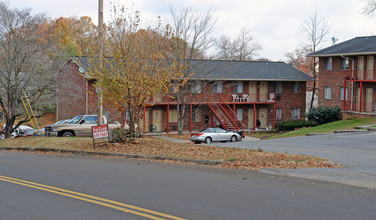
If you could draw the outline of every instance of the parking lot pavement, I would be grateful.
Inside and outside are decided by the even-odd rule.
[[[367,133],[355,133],[328,135],[312,136],[279,139],[258,141],[249,141],[245,138],[242,142],[228,143],[213,143],[212,145],[227,147],[234,147],[248,149],[261,149],[266,151],[275,152],[301,154],[310,155],[328,159],[336,163],[341,164],[344,168],[333,169],[326,168],[304,169],[295,170],[285,169],[265,169],[260,172],[280,174],[312,179],[321,180],[369,188],[376,189],[376,132],[371,132]]]

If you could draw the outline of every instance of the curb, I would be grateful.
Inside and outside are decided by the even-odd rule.
[[[365,133],[369,131],[366,130],[340,130],[332,132],[335,134],[348,133]]]
[[[204,165],[217,165],[225,163],[223,162],[225,161],[207,160],[196,160],[184,159],[174,158],[155,156],[138,155],[128,154],[103,153],[98,152],[76,151],[68,150],[64,150],[48,148],[18,148],[4,147],[0,147],[0,150],[7,150],[11,151],[14,150],[18,150],[28,152],[40,151],[44,152],[48,152],[65,153],[69,153],[81,155],[85,155],[104,156],[114,156],[128,158],[142,159],[163,160],[170,160],[182,162],[186,162],[199,164]]]
[[[304,136],[310,136],[323,135],[332,135],[332,133],[308,133]]]

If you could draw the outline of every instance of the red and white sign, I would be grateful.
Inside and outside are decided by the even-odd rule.
[[[108,138],[108,125],[102,125],[98,126],[93,126],[92,128],[93,138],[94,140],[104,138]]]

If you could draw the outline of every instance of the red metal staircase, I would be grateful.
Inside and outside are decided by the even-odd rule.
[[[221,125],[225,130],[234,130],[232,131],[240,130],[240,128],[239,126],[234,119],[236,116],[235,114],[230,107],[226,104],[212,103],[208,103],[209,108],[216,117]],[[241,127],[244,127],[245,128],[244,124],[240,121],[237,121],[240,123]]]

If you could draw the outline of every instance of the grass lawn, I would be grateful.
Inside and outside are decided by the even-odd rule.
[[[373,119],[356,119],[342,120],[325,124],[313,127],[299,129],[294,131],[286,132],[288,133],[278,134],[270,137],[267,139],[282,138],[300,136],[304,136],[309,133],[331,133],[336,130],[351,130],[355,128],[353,127],[364,125],[376,124],[376,118],[371,118]]]
[[[176,143],[152,137],[137,138],[138,144],[108,144],[104,146],[96,148],[95,152],[120,154],[153,156],[158,157],[162,157],[166,161],[175,161],[172,159],[201,160],[207,160],[224,161],[219,166],[229,168],[249,169],[272,168],[290,168],[327,167],[339,167],[339,165],[328,163],[326,159],[303,155],[286,154],[280,153],[265,152],[261,150],[251,150],[231,148],[217,147],[202,145],[196,145],[192,143]],[[94,152],[91,138],[76,138],[38,137],[23,138],[0,140],[0,147],[11,148],[15,150],[18,148],[47,148],[61,150],[70,150],[77,151]]]

